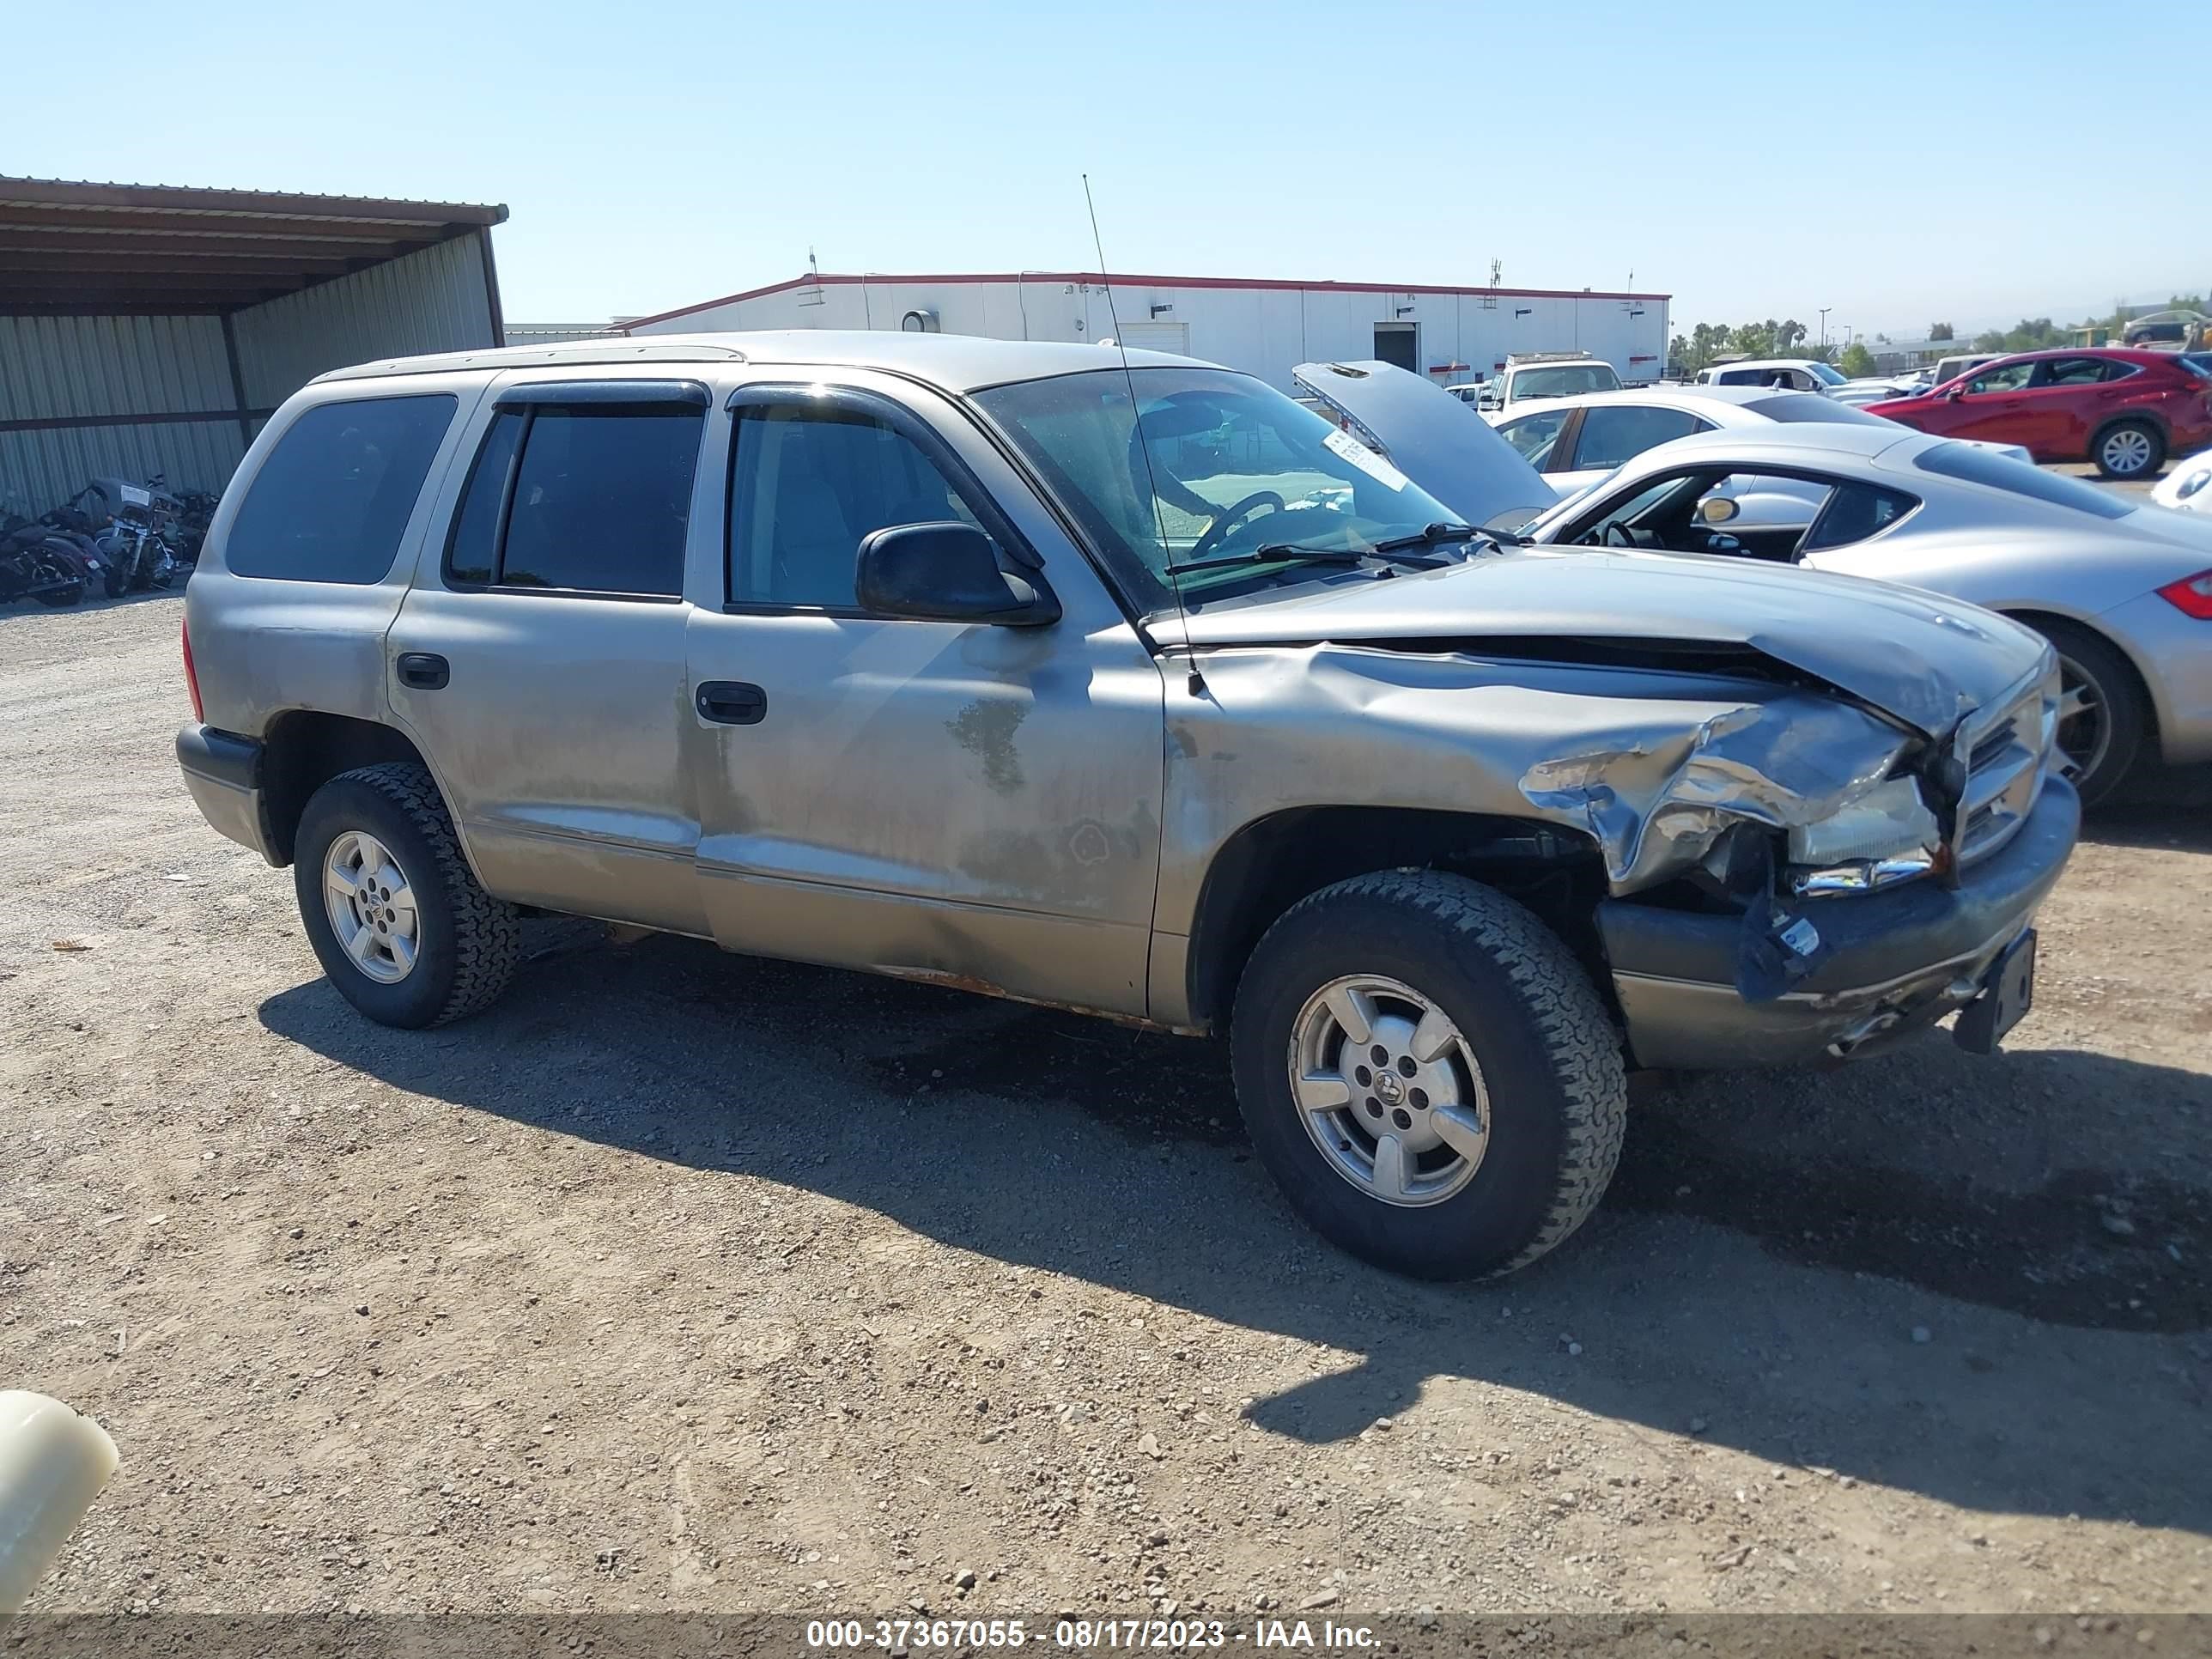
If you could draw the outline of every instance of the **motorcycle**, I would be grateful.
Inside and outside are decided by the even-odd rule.
[[[173,523],[162,532],[176,562],[189,571],[195,567],[219,500],[216,495],[200,491],[187,491],[177,498],[178,509]]]
[[[95,485],[88,485],[63,504],[48,511],[40,520],[53,534],[74,547],[108,598],[119,598],[128,588],[132,571],[113,550],[103,550],[100,541],[112,524],[104,496]]]
[[[124,592],[168,587],[174,579],[175,567],[158,528],[163,502],[174,502],[158,485],[138,485],[117,477],[95,478],[73,501],[82,501],[88,494],[99,495],[107,526],[94,538],[96,549],[111,566],[106,586],[109,597],[119,597]]]
[[[73,547],[46,534],[46,527],[36,522],[19,520],[0,534],[0,605],[27,597],[53,609],[77,605],[88,592],[88,578]]]

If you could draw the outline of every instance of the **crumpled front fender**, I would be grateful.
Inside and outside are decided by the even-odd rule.
[[[1572,754],[1540,761],[1521,775],[1520,790],[1533,806],[1585,830],[1598,842],[1606,862],[1608,884],[1615,896],[1633,893],[1693,867],[1730,827],[1747,822],[1781,830],[1820,823],[1881,782],[1913,738],[1875,716],[1835,698],[1787,691],[1758,702],[1744,703],[1686,726],[1678,720],[1641,721],[1594,745],[1584,740]]]

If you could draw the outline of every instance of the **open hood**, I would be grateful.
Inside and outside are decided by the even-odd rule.
[[[1491,527],[1504,520],[1515,526],[1555,503],[1558,493],[1473,408],[1418,374],[1381,361],[1300,364],[1292,372],[1299,386],[1334,410],[1361,441],[1382,453],[1425,490],[1473,526]]]
[[[1413,649],[1510,652],[1540,641],[1550,655],[1585,644],[1594,662],[1620,654],[1671,654],[1682,667],[1726,670],[1730,652],[1751,651],[1835,688],[1932,738],[1948,735],[1965,715],[2017,690],[2044,659],[2045,641],[2021,626],[1960,600],[1856,577],[1711,557],[1586,549],[1522,549],[1481,556],[1433,571],[1324,580],[1188,608],[1188,636],[1195,647],[1274,642],[1403,642]],[[1702,664],[1698,646],[1714,647]]]

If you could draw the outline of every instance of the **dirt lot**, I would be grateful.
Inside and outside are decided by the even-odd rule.
[[[1842,1072],[1697,1082],[1643,1103],[1612,1199],[1569,1249],[1504,1285],[1436,1289],[1385,1279],[1322,1247],[1288,1216],[1243,1147],[1217,1051],[1016,1006],[544,922],[514,994],[488,1018],[431,1035],[378,1030],[319,980],[282,874],[204,829],[174,773],[177,599],[168,596],[61,613],[0,612],[0,976],[10,1037],[0,1062],[0,1381],[59,1394],[100,1416],[125,1463],[35,1603],[48,1609],[657,1608],[968,1611],[1344,1609],[2206,1609],[2212,1565],[2212,811],[2149,805],[2096,826],[2045,914],[2039,1007],[2000,1060],[1974,1061],[1942,1039]]]

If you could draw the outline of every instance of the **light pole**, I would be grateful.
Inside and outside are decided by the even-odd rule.
[[[1820,344],[1824,349],[1827,340],[1826,318],[1832,307],[1819,307],[1818,312],[1820,321]]]

